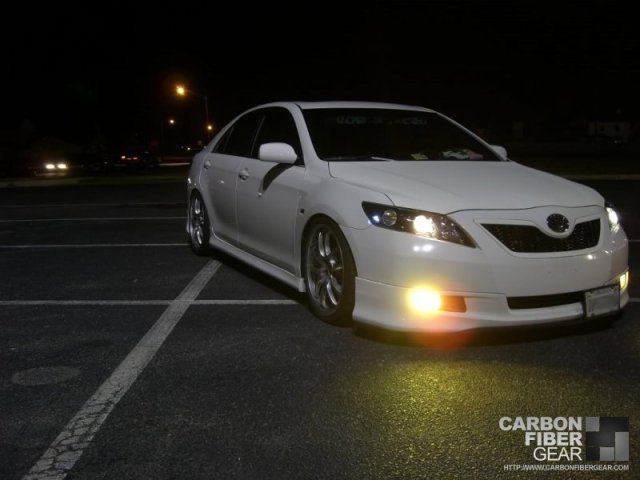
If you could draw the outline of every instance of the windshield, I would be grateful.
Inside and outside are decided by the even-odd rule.
[[[404,110],[353,108],[333,108],[331,109],[308,109],[303,112],[314,148],[319,158],[328,161],[436,161],[440,160],[453,161],[501,161],[496,154],[473,137],[437,113]]]

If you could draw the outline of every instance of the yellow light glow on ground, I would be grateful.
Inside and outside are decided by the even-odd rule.
[[[438,311],[442,303],[440,294],[433,290],[421,288],[415,288],[409,294],[409,306],[415,311],[422,314],[431,313]]]

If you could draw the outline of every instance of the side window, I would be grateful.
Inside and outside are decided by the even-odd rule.
[[[230,130],[220,142],[220,149],[216,148],[216,152],[232,155],[246,157],[250,156],[253,146],[257,127],[262,115],[260,112],[250,112],[236,121]]]
[[[302,157],[300,141],[295,123],[289,111],[284,108],[271,108],[266,110],[264,120],[260,129],[257,140],[255,144],[252,157],[257,158],[260,145],[266,143],[279,142],[288,144],[292,146],[299,158],[297,163],[302,164]]]
[[[231,126],[224,135],[216,144],[212,150],[213,153],[224,153],[226,148],[226,145],[233,131],[234,127],[232,126]]]

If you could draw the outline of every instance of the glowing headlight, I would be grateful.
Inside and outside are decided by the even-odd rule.
[[[629,282],[629,272],[627,271],[619,277],[620,289],[621,292],[623,292],[627,289]]]
[[[362,207],[371,224],[384,228],[418,235],[427,238],[449,242],[474,248],[474,242],[464,230],[454,221],[445,215],[434,213],[371,203],[363,202]]]
[[[45,163],[45,169],[48,170],[55,170],[56,167],[55,164],[51,163],[47,163],[46,165]]]
[[[605,208],[611,232],[614,231],[618,228],[620,219],[612,203],[607,201],[605,204]]]
[[[607,206],[606,209],[607,214],[610,227],[612,230],[618,226],[619,224],[619,218],[617,213],[611,206]]]
[[[68,167],[66,163],[59,163],[56,165],[57,169],[62,170],[67,170],[68,168]]]
[[[437,233],[437,229],[435,224],[432,218],[424,215],[417,215],[413,221],[413,225],[415,233],[432,237],[435,237]]]

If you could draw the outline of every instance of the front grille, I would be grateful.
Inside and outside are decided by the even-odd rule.
[[[590,220],[576,225],[573,232],[567,238],[555,238],[547,235],[535,226],[521,225],[486,224],[482,226],[510,250],[519,253],[541,253],[575,251],[593,247],[598,244],[600,235],[600,219]]]
[[[537,296],[511,297],[507,297],[508,306],[511,310],[541,308],[550,307],[582,302],[584,296],[584,292],[571,292],[571,293]]]

